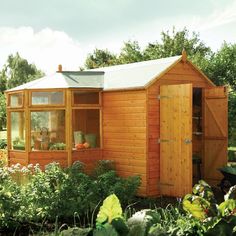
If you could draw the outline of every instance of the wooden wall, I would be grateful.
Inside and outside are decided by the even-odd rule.
[[[42,168],[43,168],[48,164],[54,162],[61,163],[59,164],[63,167],[67,167],[68,166],[67,157],[67,151],[57,151],[53,150],[55,151],[37,151],[29,152],[29,163],[33,164],[34,165],[38,163],[39,163]]]
[[[9,158],[8,157],[9,163],[9,165],[14,165],[18,163],[20,163],[22,165],[27,165],[28,163],[27,164],[26,152],[22,151],[19,151],[9,150],[8,154]]]
[[[89,174],[91,173],[96,165],[96,163],[100,160],[102,160],[102,150],[99,148],[92,148],[94,149],[79,150],[73,151],[72,154],[72,163],[74,163],[76,161],[80,161],[84,163],[85,165],[85,172]]]
[[[194,87],[201,87],[199,88],[209,87],[213,86],[197,71],[193,68],[191,64],[185,63],[181,61],[166,73],[158,80],[150,86],[147,90],[148,106],[147,105],[148,122],[148,147],[147,154],[148,152],[147,167],[148,172],[147,177],[147,195],[151,196],[155,196],[160,194],[159,188],[160,170],[160,146],[158,143],[159,134],[160,130],[159,131],[160,123],[159,125],[160,113],[159,115],[160,108],[160,104],[158,98],[159,93],[160,95],[160,85],[192,83]]]
[[[135,91],[127,91],[103,92],[103,120],[102,124],[103,132],[103,159],[115,160],[116,168],[120,176],[126,177],[134,175],[140,175],[142,179],[142,184],[140,188],[139,194],[145,196],[147,193],[147,163],[146,158],[147,154],[146,119],[146,91],[145,90]]]

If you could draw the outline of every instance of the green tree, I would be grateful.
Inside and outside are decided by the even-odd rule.
[[[3,94],[6,89],[9,89],[18,86],[22,84],[33,80],[43,76],[44,75],[42,71],[38,70],[34,64],[30,64],[26,59],[20,57],[19,53],[15,53],[17,54],[15,56],[11,55],[9,55],[6,63],[0,72],[0,125],[0,129],[1,129],[6,126],[6,102],[5,95]]]
[[[183,49],[185,49],[187,53],[187,54],[190,58],[193,57],[197,56],[204,57],[207,55],[211,54],[211,49],[208,47],[200,40],[199,36],[200,35],[195,32],[190,33],[185,27],[183,30],[178,31],[177,32],[173,26],[172,33],[168,31],[164,32],[165,31],[161,32],[161,42],[149,43],[147,47],[144,50],[144,56],[146,60],[163,58],[168,57],[179,55],[181,55]]]
[[[223,85],[228,84],[235,92],[236,90],[236,44],[228,44],[224,42],[221,48],[215,53],[210,57],[208,65],[204,68],[204,72],[213,80],[215,84],[219,85]]]
[[[143,54],[139,45],[137,41],[127,41],[129,42],[125,42],[124,45],[121,50],[120,54],[118,58],[118,63],[121,64],[127,64],[129,63],[143,61],[144,59]]]
[[[26,59],[20,57],[19,53],[16,53],[16,55],[9,55],[7,61],[7,63],[3,66],[2,73],[6,78],[6,85],[7,89],[9,89],[15,87],[33,80],[43,76],[44,75],[42,71],[38,70],[34,64],[30,64]]]
[[[3,130],[4,127],[6,127],[6,99],[4,94],[2,93],[0,93],[0,130]]]
[[[106,50],[99,49],[95,49],[92,53],[87,56],[85,63],[85,67],[88,69],[92,69],[102,67],[109,66],[117,64],[117,56],[114,54],[110,52],[106,49]]]

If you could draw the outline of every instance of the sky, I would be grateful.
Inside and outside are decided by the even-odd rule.
[[[26,59],[48,74],[55,72],[58,64],[63,64],[63,70],[77,70],[84,65],[85,60],[88,53],[92,53],[95,48],[107,49],[117,54],[125,41],[132,40],[137,40],[143,49],[150,42],[160,41],[161,31],[172,31],[173,25],[177,30],[181,30],[185,27],[191,32],[193,31],[198,32],[201,40],[215,51],[219,49],[224,41],[228,43],[236,43],[236,0],[200,0],[196,1],[190,0],[83,0],[0,0],[0,70],[6,62],[8,55],[19,52],[20,56]]]

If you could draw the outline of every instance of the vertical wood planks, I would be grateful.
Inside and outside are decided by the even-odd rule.
[[[227,149],[228,143],[227,139],[228,133],[228,116],[227,118],[228,110],[228,99],[226,87],[212,87],[204,90],[203,105],[203,112],[204,140],[204,156],[203,169],[204,179],[210,183],[214,184],[219,181],[223,177],[217,169],[221,167],[227,163]]]
[[[160,186],[161,194],[172,196],[182,196],[185,194],[190,192],[192,187],[192,146],[191,142],[192,134],[192,84],[185,84],[183,85],[164,85],[160,87],[160,159]]]

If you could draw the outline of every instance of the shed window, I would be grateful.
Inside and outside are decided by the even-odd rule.
[[[74,109],[73,112],[73,138],[75,146],[76,149],[95,148],[100,147],[100,110],[98,109]]]
[[[73,101],[75,105],[88,104],[99,104],[99,92],[95,92],[81,91],[76,91],[74,92],[73,93]]]
[[[22,107],[23,105],[23,94],[21,93],[14,93],[16,94],[11,94],[10,97],[10,107]]]
[[[32,105],[60,105],[64,104],[64,95],[62,91],[58,91],[56,92],[32,92]]]
[[[11,120],[11,148],[15,150],[25,150],[25,116],[24,112],[11,112],[10,118]]]
[[[32,150],[63,150],[66,148],[65,141],[65,111],[63,110],[55,110],[51,111],[35,111],[31,112],[31,146]]]

